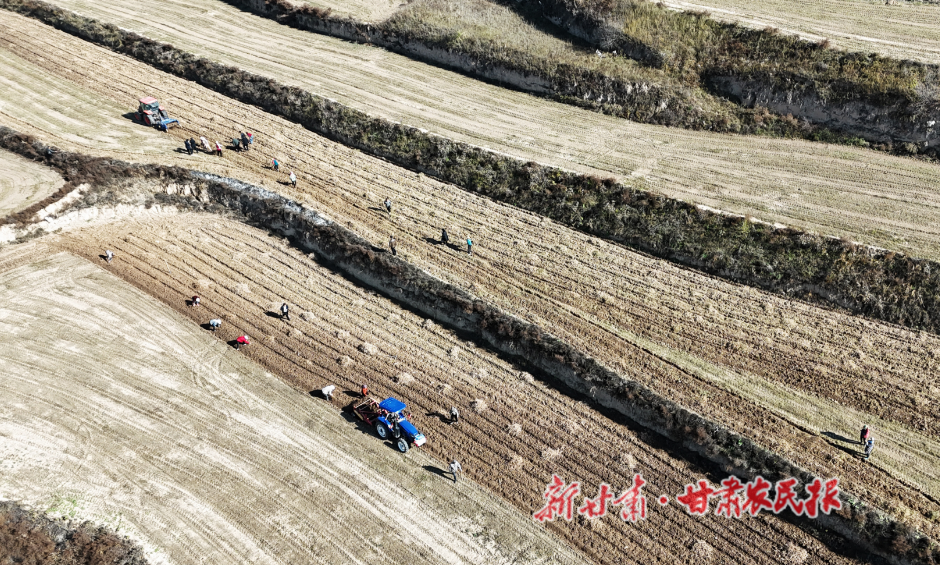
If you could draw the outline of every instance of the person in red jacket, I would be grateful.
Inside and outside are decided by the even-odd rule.
[[[362,384],[361,387],[361,393],[363,398],[365,398],[368,394],[369,389],[368,388],[366,384]]]
[[[250,345],[250,341],[247,335],[242,335],[236,339],[236,343],[235,347],[237,351],[241,346],[245,346]]]

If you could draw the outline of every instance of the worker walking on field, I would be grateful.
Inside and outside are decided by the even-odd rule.
[[[277,159],[275,158],[273,159],[272,160],[272,165],[273,169],[275,172],[279,172],[279,163]]]
[[[212,153],[212,149],[211,149],[209,141],[203,136],[201,136],[200,140],[205,152],[208,153]]]
[[[215,149],[217,156],[221,157],[222,155],[222,146],[219,142],[215,142]]]
[[[193,154],[197,148],[197,144],[194,138],[191,137],[189,140],[190,144],[191,151],[190,154]]]
[[[874,447],[874,438],[869,437],[866,442],[865,446],[864,457],[865,460],[868,460],[870,457]]]
[[[449,423],[454,424],[458,424],[459,414],[457,407],[453,406],[450,411],[451,422]]]
[[[367,385],[365,384],[361,384],[361,394],[364,399],[368,394],[369,390]]]
[[[453,479],[456,484],[457,481],[457,474],[462,472],[462,467],[460,463],[455,459],[450,463],[450,470],[453,475]]]
[[[442,229],[441,239],[441,243],[445,245],[449,244],[449,237],[446,228]]]
[[[293,171],[291,171],[289,176],[292,187],[296,187],[297,179]]]
[[[219,319],[211,319],[209,322],[209,326],[211,331],[215,332],[221,325],[222,321]]]
[[[241,144],[244,150],[247,151],[249,150],[249,139],[245,133],[244,132],[240,132],[240,136]]]
[[[239,350],[241,346],[246,346],[250,345],[250,341],[247,335],[242,335],[237,338],[235,346],[236,350]]]
[[[469,255],[472,255],[472,247],[473,243],[469,235],[466,240],[468,252]]]
[[[189,155],[193,155],[193,149],[188,138],[184,140],[184,145],[186,150]]]
[[[390,250],[393,255],[393,256],[397,256],[396,240],[394,236],[390,236],[389,245]]]
[[[290,321],[289,314],[289,308],[287,303],[285,301],[280,308],[281,314],[281,318],[285,320]]]
[[[106,250],[105,256],[107,263],[111,263],[113,259],[114,255],[112,251],[110,250]]]
[[[871,429],[866,423],[861,430],[860,435],[860,444],[865,445],[871,434]]]
[[[387,197],[384,202],[384,205],[386,209],[388,214],[391,215],[392,209],[392,204],[391,200]]]

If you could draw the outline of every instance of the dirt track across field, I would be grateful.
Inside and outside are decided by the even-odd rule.
[[[552,472],[583,483],[585,493],[594,497],[601,482],[620,492],[638,471],[649,481],[646,493],[676,495],[701,474],[688,460],[676,458],[659,447],[657,435],[635,430],[604,415],[588,402],[577,401],[417,315],[343,279],[260,230],[209,215],[185,215],[174,219],[83,230],[61,238],[63,247],[93,260],[98,248],[105,243],[115,249],[117,259],[107,269],[155,295],[197,324],[219,315],[224,321],[219,340],[230,340],[245,331],[256,342],[242,352],[278,374],[300,390],[316,390],[328,383],[339,385],[341,403],[354,401],[359,384],[366,381],[377,396],[393,395],[408,402],[419,428],[430,437],[426,449],[441,461],[458,457],[470,477],[527,513],[537,510]],[[738,521],[715,517],[693,518],[674,505],[651,508],[647,522],[629,525],[612,514],[592,525],[583,520],[550,524],[549,529],[599,563],[659,563],[692,562],[704,550],[737,563],[777,563],[789,543],[807,550],[810,562],[846,563],[809,535],[771,516]],[[290,321],[281,320],[273,311],[286,299],[293,307]],[[463,420],[455,427],[446,422],[449,406],[459,406]],[[185,306],[185,299],[198,292],[203,303],[197,311]]]
[[[4,151],[0,151],[0,217],[20,210],[40,201],[60,188],[64,182],[60,175],[52,170],[11,153]]]
[[[906,0],[828,0],[821,2],[814,0],[699,0],[695,1],[665,0],[666,6],[689,11],[706,11],[717,20],[737,23],[759,29],[773,27],[789,33],[794,33],[810,41],[829,40],[833,47],[846,51],[873,52],[885,56],[940,65],[940,4]]]
[[[170,98],[187,125],[168,134],[180,140],[188,128],[220,137],[249,125],[260,139],[249,153],[227,152],[225,157],[194,156],[194,167],[216,164],[232,175],[265,185],[307,203],[383,247],[394,232],[402,256],[425,269],[548,329],[624,374],[772,448],[820,474],[840,476],[858,493],[901,515],[911,515],[924,530],[938,527],[925,519],[938,510],[935,440],[940,420],[937,337],[833,313],[706,277],[580,234],[514,208],[499,205],[342,147],[247,105],[238,104],[190,83],[154,72],[142,65],[16,16],[0,13],[0,22],[15,21],[21,34],[7,26],[6,44],[20,54],[65,47],[54,53],[88,71],[69,75],[98,96],[125,97],[160,78],[160,97]],[[850,423],[859,414],[875,415],[899,427],[879,438],[879,448],[898,454],[888,463],[861,464],[854,449],[833,437],[853,437],[862,421],[837,430],[829,426]],[[477,243],[474,258],[435,243],[442,226],[447,226],[455,243],[469,233]],[[288,165],[297,168],[301,181],[297,191],[283,184]],[[818,418],[805,407],[821,405],[831,407],[834,418]],[[394,215],[389,219],[379,202],[387,195],[394,201]],[[273,155],[284,163],[281,175],[265,168]]]
[[[168,43],[182,49],[308,90],[369,113],[530,160],[606,177],[646,178],[654,190],[681,199],[754,217],[940,260],[940,166],[855,148],[748,136],[722,135],[637,124],[480,82],[376,48],[289,28],[215,0],[167,0],[160,3],[163,18],[153,18],[133,0],[102,2],[83,0],[58,0],[53,3]]]
[[[11,345],[0,350],[0,496],[29,502],[34,508],[77,519],[92,519],[145,541],[151,563],[466,563],[584,563],[583,559],[519,511],[467,481],[457,485],[433,470],[442,465],[419,451],[403,456],[322,400],[292,389],[184,317],[88,261],[63,253],[49,256],[47,247],[16,247],[4,254],[29,254],[35,261],[0,274],[0,341]]]

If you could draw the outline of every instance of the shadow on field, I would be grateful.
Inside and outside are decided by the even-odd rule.
[[[381,213],[384,215],[388,215],[388,213],[385,208],[376,206],[372,206],[367,209],[371,211],[376,211]]]
[[[834,440],[853,444],[857,444],[858,442],[857,440],[853,440],[845,437],[841,435],[828,431],[824,431],[826,432],[822,432],[822,435]]]
[[[424,415],[430,417],[435,417],[442,423],[450,423],[451,421],[449,415],[443,413],[438,411],[428,412]]]
[[[268,317],[280,319],[282,318],[281,312],[267,311],[265,313]]]
[[[449,472],[442,469],[433,465],[424,465],[423,468],[427,471],[433,474],[449,480],[452,478]]]

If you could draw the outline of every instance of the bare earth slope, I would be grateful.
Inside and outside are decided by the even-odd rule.
[[[40,201],[60,188],[65,181],[54,171],[11,153],[4,151],[0,153],[0,218]]]
[[[422,128],[441,135],[544,163],[603,176],[646,177],[653,189],[675,197],[772,221],[853,239],[930,258],[940,257],[940,167],[861,149],[797,141],[720,135],[637,124],[490,85],[379,49],[289,28],[214,0],[168,0],[160,4],[166,18],[152,18],[133,1],[94,2],[86,0],[58,0],[56,4],[169,43],[177,47],[333,98],[363,111]]]
[[[292,389],[166,306],[83,259],[62,252],[0,274],[0,340],[8,345],[0,350],[0,496],[23,500],[58,514],[108,523],[142,539],[154,552],[148,556],[152,563],[373,563],[388,560],[398,563],[582,563],[582,559],[522,514],[470,483],[453,485],[422,467],[434,462],[418,451],[403,457],[342,417],[335,407]],[[43,256],[47,250],[36,245],[28,251]]]
[[[341,405],[354,401],[360,382],[368,383],[376,395],[392,394],[408,403],[418,427],[430,438],[425,449],[441,460],[459,458],[468,476],[528,513],[542,506],[542,493],[554,472],[571,481],[581,481],[586,495],[595,497],[599,483],[606,482],[619,494],[639,471],[649,482],[646,491],[653,501],[660,493],[673,497],[699,476],[690,462],[656,446],[657,436],[630,427],[599,412],[588,402],[576,400],[538,381],[516,367],[427,320],[345,280],[263,231],[209,215],[188,215],[165,221],[128,223],[76,232],[62,238],[62,246],[91,259],[104,243],[115,249],[116,259],[107,269],[148,291],[197,323],[219,315],[224,321],[218,339],[229,340],[246,331],[255,343],[242,351],[301,390],[318,389],[328,382],[339,386]],[[710,516],[695,519],[674,504],[661,508],[652,502],[647,521],[630,525],[611,512],[592,526],[584,520],[553,522],[547,527],[599,563],[669,563],[692,560],[703,544],[733,563],[775,563],[790,542],[810,552],[808,562],[846,563],[843,559],[800,530],[769,515],[740,521]],[[284,300],[294,306],[289,322],[271,314]],[[450,406],[458,406],[464,418],[456,427],[445,422]],[[203,305],[197,310],[186,308],[184,299],[199,291]],[[371,430],[364,430],[371,441],[379,442]]]
[[[833,47],[848,51],[873,52],[895,58],[913,60],[940,65],[940,4],[906,0],[827,0],[823,2],[815,0],[695,0],[691,1],[667,0],[665,5],[688,11],[708,11],[713,18],[757,28],[775,27],[786,32],[795,33],[810,41],[828,39]]]
[[[586,236],[507,206],[499,205],[340,146],[250,106],[246,106],[25,19],[0,13],[18,26],[5,28],[9,48],[19,53],[47,51],[70,63],[72,84],[103,97],[124,98],[146,86],[165,98],[174,96],[174,112],[183,118],[184,126],[169,133],[177,139],[193,134],[220,138],[247,127],[260,138],[250,153],[227,152],[222,159],[205,155],[191,157],[193,167],[214,166],[242,179],[263,183],[323,212],[383,247],[393,233],[405,258],[437,275],[545,327],[619,371],[825,475],[839,475],[860,494],[901,515],[911,515],[927,530],[938,526],[927,520],[939,507],[936,434],[940,427],[938,338],[827,311],[709,278]],[[879,449],[894,455],[865,465],[854,456],[858,448],[837,438],[854,437],[860,416],[875,416],[894,428],[879,431]],[[477,243],[474,257],[433,243],[444,226],[456,242],[469,233]],[[295,168],[301,180],[296,191],[285,184],[287,167]],[[394,215],[389,218],[379,204],[386,195],[394,202]],[[277,156],[284,163],[280,175],[265,167]]]

